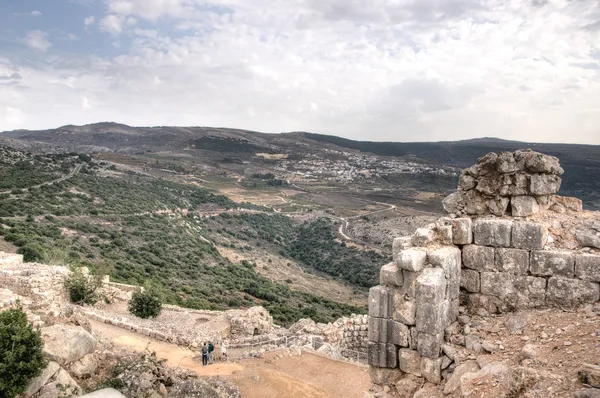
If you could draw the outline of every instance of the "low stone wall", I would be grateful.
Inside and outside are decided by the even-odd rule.
[[[0,268],[7,266],[9,267],[23,264],[23,256],[19,254],[15,254],[3,252],[0,252]]]
[[[368,315],[353,315],[348,318],[340,318],[342,337],[339,343],[339,348],[361,352],[366,352],[368,348]]]
[[[51,266],[34,263],[18,263],[10,265],[6,265],[0,268],[0,286],[10,290],[19,295],[31,297],[37,306],[43,306],[65,302],[67,298],[64,282],[69,272],[66,267]]]

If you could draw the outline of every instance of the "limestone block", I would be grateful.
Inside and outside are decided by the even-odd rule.
[[[512,173],[520,170],[519,164],[517,162],[514,157],[514,154],[510,152],[503,152],[499,154],[497,162],[497,171],[500,173]]]
[[[380,284],[388,286],[403,286],[403,276],[402,272],[394,263],[390,263],[383,266],[380,271]]]
[[[486,204],[484,200],[479,193],[475,189],[470,191],[464,192],[462,194],[462,198],[466,206],[466,213],[470,215],[481,215],[486,214],[487,210],[488,210]]]
[[[408,347],[409,343],[410,333],[408,326],[396,321],[392,320],[388,320],[387,332],[388,334],[387,338],[387,342],[401,347]]]
[[[441,384],[441,370],[442,358],[433,359],[429,358],[423,357],[421,361],[421,373],[424,378],[431,383],[436,384]]]
[[[512,216],[517,217],[527,217],[538,213],[540,209],[537,200],[532,196],[513,196],[511,199],[511,212]]]
[[[478,271],[467,269],[463,269],[461,272],[460,286],[468,292],[475,293],[480,291],[480,275]]]
[[[88,354],[79,360],[71,364],[70,369],[70,374],[76,377],[81,379],[90,377],[96,373],[98,366],[98,362],[93,354]]]
[[[560,190],[561,182],[562,181],[560,177],[555,175],[541,174],[535,174],[531,176],[530,183],[530,190],[533,195],[554,195]]]
[[[368,327],[368,338],[370,342],[376,342],[387,343],[388,333],[388,319],[370,317]]]
[[[25,396],[30,397],[37,393],[60,369],[61,369],[57,362],[49,361],[47,367],[43,371],[41,375],[35,378],[30,382],[28,387],[25,393]]]
[[[471,244],[473,239],[472,230],[472,220],[469,218],[458,218],[454,219],[449,219],[452,226],[452,242],[456,245],[462,245]]]
[[[417,351],[409,349],[400,349],[398,354],[399,366],[400,370],[407,373],[420,377],[422,376],[421,367],[421,362],[422,358]]]
[[[444,335],[443,330],[442,332],[434,335],[429,334],[425,333],[418,333],[417,342],[417,350],[419,354],[423,357],[434,358],[434,359],[440,357],[441,347],[444,341]]]
[[[592,303],[600,299],[599,285],[592,282],[566,278],[556,277],[549,278],[546,293],[546,302],[558,306],[575,306],[584,303]]]
[[[402,251],[411,247],[412,247],[411,240],[412,242],[412,238],[411,236],[407,236],[405,237],[400,237],[394,238],[392,246],[392,250],[393,258],[396,259],[401,251]]]
[[[427,257],[427,253],[423,250],[415,249],[408,249],[400,252],[396,260],[396,264],[400,269],[415,272],[419,272],[424,268],[426,261]]]
[[[459,203],[460,201],[460,197],[458,192],[454,192],[446,197],[442,202],[443,207],[446,212],[449,213],[457,213],[459,209],[458,208]]]
[[[514,285],[516,276],[511,274],[492,272],[481,272],[480,276],[481,284],[481,293],[487,295],[499,297],[505,297],[515,293]]]
[[[68,364],[78,360],[88,354],[92,353],[96,347],[96,340],[89,332],[78,326],[57,324],[52,326],[46,327],[41,329],[41,335],[44,342],[44,356],[62,365]]]
[[[81,391],[80,387],[74,379],[63,369],[59,369],[51,382],[42,387],[36,397],[43,398],[56,398],[64,396],[79,396]],[[64,394],[61,394],[60,388],[67,389]]]
[[[460,186],[462,190],[467,191],[472,189],[476,187],[477,185],[477,180],[473,177],[464,171],[460,174],[462,175],[459,177],[459,186]]]
[[[525,166],[528,171],[535,173],[541,173],[558,175],[562,175],[564,171],[560,166],[559,158],[533,151],[517,151],[515,154],[516,157],[522,157],[525,161]]]
[[[490,247],[474,245],[468,245],[463,247],[462,255],[464,268],[473,269],[473,270],[482,271],[488,269],[494,262],[495,253],[494,248]]]
[[[88,394],[83,395],[79,398],[126,398],[125,396],[118,391],[112,388],[105,388]]]
[[[381,286],[374,286],[369,291],[369,316],[377,318],[391,318],[391,308],[390,301],[391,301],[388,288]]]
[[[583,204],[581,200],[577,198],[572,197],[568,197],[556,196],[554,199],[555,204],[562,206],[566,209],[572,211],[579,212],[583,211]]]
[[[371,383],[378,385],[392,385],[402,378],[403,374],[399,369],[382,368],[376,367],[371,367],[370,369]]]
[[[443,330],[443,304],[446,287],[446,282],[443,269],[438,268],[426,268],[417,279],[416,304],[417,302],[416,315],[416,326],[418,331],[431,334],[436,334]]]
[[[522,249],[540,250],[544,248],[548,238],[548,227],[544,224],[533,222],[515,222],[512,231],[512,247]]]
[[[577,255],[575,265],[575,273],[576,277],[587,281],[600,282],[600,256],[596,255],[584,254],[582,255]]]
[[[548,251],[541,251],[535,250],[531,252],[530,269],[531,274],[542,276],[560,276],[568,278],[572,278],[574,274],[575,256],[572,252]]]
[[[539,307],[545,305],[546,295],[546,290],[547,282],[545,278],[539,278],[531,276],[523,276],[519,278],[519,283],[522,284],[521,280],[525,279],[525,291],[519,284],[518,291],[526,296],[526,300],[522,300],[525,302],[524,308],[525,306],[534,307]],[[518,304],[517,308],[521,308]],[[522,293],[524,291],[527,293]]]
[[[445,247],[428,253],[428,262],[435,267],[439,267],[443,269],[447,284],[446,293],[446,297],[453,300],[459,297],[460,283],[461,251],[457,247]]]
[[[415,325],[416,309],[416,305],[414,300],[414,296],[410,297],[403,292],[399,289],[395,289],[393,293],[393,308],[392,319],[400,322],[406,325]]]
[[[416,328],[417,327],[411,327],[410,330],[410,335],[409,348],[413,350],[415,350],[417,349],[418,337],[418,332]]]
[[[510,199],[505,197],[497,197],[486,201],[486,205],[490,213],[499,217],[501,217],[505,215],[507,211]]]
[[[495,260],[492,267],[485,270],[511,273],[514,274],[527,274],[529,269],[529,253],[527,250],[506,248],[497,248],[495,254]]]
[[[452,226],[450,225],[438,225],[437,227],[436,225],[434,232],[436,233],[436,237],[435,239],[444,245],[452,245],[453,243],[452,230]]]
[[[508,220],[482,219],[484,220],[476,220],[473,224],[474,241],[476,245],[499,247],[510,247],[511,243],[512,221]]]
[[[403,278],[404,282],[402,288],[401,286],[399,290],[408,297],[413,298],[416,296],[417,279],[419,275],[418,273],[404,270],[403,273]]]

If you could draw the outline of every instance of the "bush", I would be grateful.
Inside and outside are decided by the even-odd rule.
[[[22,254],[23,256],[23,261],[27,263],[28,262],[35,262],[41,260],[42,256],[41,249],[36,245],[27,245],[21,247],[17,250],[17,254]]]
[[[101,282],[99,277],[86,277],[80,267],[73,267],[68,277],[65,282],[66,287],[68,291],[71,302],[82,305],[83,304],[95,304],[98,300],[97,290],[100,286]]]
[[[35,331],[28,322],[25,314],[20,307],[0,312],[0,375],[0,397],[14,397],[24,392],[33,378],[39,376],[47,364],[42,355],[43,343],[39,331]]]
[[[129,311],[136,316],[143,318],[154,318],[160,314],[162,307],[162,303],[158,294],[152,289],[147,289],[142,292],[138,291],[133,293],[132,298],[129,304]]]

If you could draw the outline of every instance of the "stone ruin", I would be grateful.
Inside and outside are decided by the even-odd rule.
[[[380,273],[380,285],[369,289],[369,310],[368,357],[373,383],[377,385],[390,385],[404,375],[421,377],[431,383],[442,383],[442,369],[452,362],[442,349],[445,342],[465,345],[464,336],[455,336],[459,309],[497,313],[527,308],[562,307],[573,308],[585,303],[594,303],[600,300],[600,213],[583,211],[580,199],[557,197],[563,171],[557,158],[530,151],[519,150],[513,153],[488,154],[462,173],[457,191],[444,200],[444,209],[451,214],[424,228],[418,229],[412,236],[396,238],[393,242],[393,262],[382,267]]]

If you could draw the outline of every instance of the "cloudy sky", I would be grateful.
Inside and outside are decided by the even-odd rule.
[[[133,125],[191,125],[235,127],[270,132],[306,130],[358,139],[406,141],[450,140],[489,136],[530,141],[600,143],[600,0],[134,0],[0,0],[0,130],[46,128],[111,120]]]

